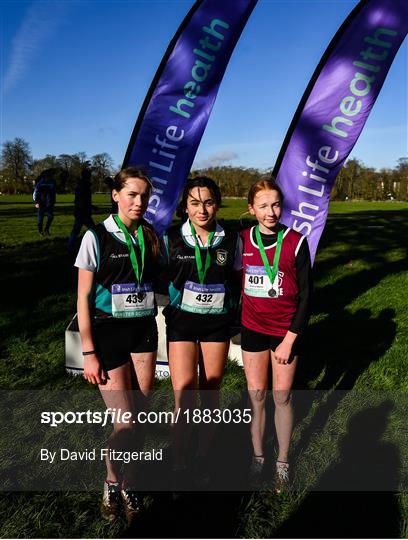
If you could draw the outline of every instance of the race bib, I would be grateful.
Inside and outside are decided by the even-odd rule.
[[[181,309],[189,312],[205,314],[218,314],[223,312],[225,295],[225,287],[221,284],[203,285],[188,281],[185,284],[182,298]]]
[[[272,285],[264,267],[265,266],[246,266],[245,272],[244,291],[249,296],[265,298],[275,298],[282,295],[282,280],[283,274],[282,272],[278,272]]]
[[[150,316],[154,315],[154,294],[152,284],[148,283],[138,286],[134,283],[128,284],[113,284],[111,289],[112,299],[112,313],[113,317],[121,318],[142,317]]]

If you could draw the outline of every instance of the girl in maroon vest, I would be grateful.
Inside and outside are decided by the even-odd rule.
[[[265,406],[269,366],[272,365],[272,379],[275,408],[275,425],[279,447],[276,465],[276,491],[280,492],[289,479],[288,454],[293,422],[291,391],[302,343],[301,338],[307,324],[309,299],[311,288],[311,264],[307,240],[304,236],[280,223],[283,196],[279,187],[271,177],[264,177],[251,186],[248,196],[249,213],[257,218],[258,224],[242,232],[243,250],[243,300],[241,344],[245,371],[252,409],[251,433],[254,453],[251,469],[252,478],[255,483],[261,478],[264,462]]]

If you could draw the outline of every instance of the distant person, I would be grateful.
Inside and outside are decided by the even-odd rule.
[[[52,168],[42,172],[35,187],[33,194],[33,198],[35,206],[38,210],[38,214],[37,221],[39,234],[49,236],[49,231],[54,215],[54,208],[56,200],[56,186],[55,181],[52,176],[53,172]],[[44,230],[43,228],[44,216],[48,216]]]
[[[109,176],[104,178],[104,182],[108,188],[111,196],[111,214],[118,214],[118,204],[113,198],[112,193],[114,182],[113,178]]]
[[[68,248],[71,250],[80,232],[83,225],[84,225],[89,229],[95,229],[95,224],[92,218],[92,200],[91,177],[91,171],[85,168],[82,172],[81,177],[78,181],[75,191],[74,212],[75,221],[68,242]]]

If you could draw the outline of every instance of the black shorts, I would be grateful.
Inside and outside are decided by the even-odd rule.
[[[183,330],[182,328],[167,327],[166,334],[167,332],[167,340],[170,342],[180,341],[201,342],[225,342],[230,340],[229,328],[222,327],[215,329],[211,329],[209,333],[196,332],[193,334],[187,330]]]
[[[163,312],[166,322],[166,335],[169,342],[179,341],[202,342],[225,342],[230,340],[230,324],[231,318],[230,314],[213,315],[209,315],[190,313],[182,311],[171,306],[167,306]]]
[[[259,352],[267,350],[275,351],[276,347],[284,340],[284,336],[277,336],[269,335],[257,332],[242,326],[241,333],[241,349],[248,352]],[[295,356],[301,354],[302,350],[302,339],[298,336],[292,348],[292,355]]]
[[[156,321],[154,317],[147,317],[145,318],[137,318],[121,319],[117,318],[97,319],[93,320],[93,336],[95,343],[95,348],[105,370],[108,371],[124,365],[131,359],[130,353],[155,352],[158,346],[158,335]]]

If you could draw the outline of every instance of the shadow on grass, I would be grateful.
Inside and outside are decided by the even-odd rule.
[[[26,218],[33,217],[33,222],[36,226],[37,220],[37,210],[33,204],[31,208],[14,208],[0,209],[0,218]],[[73,205],[68,206],[61,206],[55,207],[53,212],[54,218],[59,215],[73,215]]]
[[[55,351],[59,344],[63,345],[65,327],[75,312],[75,303],[76,273],[73,267],[73,258],[68,255],[65,240],[53,239],[46,242],[30,242],[16,248],[7,248],[2,251],[2,274],[0,280],[0,285],[2,292],[2,315],[0,321],[0,353],[3,357],[0,373],[2,387],[13,387],[28,384],[32,387],[39,387],[60,382],[67,382],[65,370],[59,356],[56,356]]]
[[[235,538],[238,525],[237,518],[242,498],[240,494],[206,493],[187,493],[174,503],[169,494],[159,494],[154,497],[154,502],[138,521],[124,533],[124,537],[135,538]]]
[[[357,380],[368,367],[380,359],[391,346],[395,338],[397,327],[394,319],[396,315],[394,309],[383,309],[377,317],[373,317],[368,309],[361,309],[353,313],[343,310],[333,314],[326,319],[312,326],[309,330],[305,355],[299,365],[294,386],[298,389],[307,388],[309,382],[321,378],[314,386],[314,391],[304,392],[299,392],[295,401],[295,424],[299,424],[308,413],[319,392],[333,389],[346,391],[353,389]],[[307,448],[313,437],[318,431],[322,431],[330,417],[339,405],[344,396],[344,392],[333,392],[324,403],[318,407],[309,426],[303,430],[299,443],[294,450],[294,459],[300,453],[302,449]]]
[[[171,493],[151,493],[152,502],[141,517],[124,535],[125,537],[166,538],[234,538],[239,527],[240,511],[245,501],[249,500],[252,492],[242,493],[243,477],[248,475],[249,459],[251,446],[248,425],[241,422],[236,424],[231,422],[219,425],[210,451],[211,475],[211,483],[207,488],[215,491],[184,492],[177,501],[173,501]],[[227,405],[231,409],[247,407],[247,396],[244,391],[237,400]],[[194,455],[197,442],[199,425],[196,425],[193,434],[190,454]],[[168,485],[171,485],[170,466],[171,458],[168,463],[163,465],[163,477],[168,479]],[[229,492],[222,492],[226,487]]]
[[[350,249],[318,264],[315,271],[321,276],[353,258],[362,258],[361,245],[366,251],[364,256],[379,266],[343,278],[318,290],[316,294],[315,313],[329,313],[328,317],[312,326],[309,335],[309,356],[299,367],[298,378],[302,386],[322,375],[318,388],[353,388],[357,379],[370,364],[380,358],[392,344],[396,330],[393,310],[385,309],[375,318],[369,310],[363,309],[351,314],[344,309],[352,300],[376,285],[383,277],[406,270],[401,260],[390,264],[381,253],[401,246],[406,219],[400,211],[384,216],[385,212],[363,212],[333,217],[329,222],[322,246],[338,240],[350,243]],[[3,252],[1,285],[3,291],[2,304],[12,315],[1,331],[7,339],[19,336],[23,330],[30,339],[56,319],[69,320],[70,306],[62,306],[56,311],[43,311],[34,319],[31,315],[32,310],[45,298],[70,292],[75,293],[76,273],[72,267],[74,259],[66,253],[66,240],[53,240],[46,243],[32,242]],[[386,494],[336,494],[314,493],[307,496],[298,509],[279,530],[277,536],[328,536],[361,537],[394,537],[398,527],[399,515],[396,498],[391,492]],[[155,495],[152,504],[144,516],[128,534],[132,536],[153,537],[235,537],[239,514],[249,496],[239,493],[189,494],[176,504],[172,502],[167,494]],[[250,453],[249,430],[245,424],[235,430],[228,424],[218,435],[213,447],[220,453],[220,463],[235,474],[241,474]],[[300,444],[304,447],[317,429],[322,429],[339,402],[334,398],[317,411],[310,430],[304,433]],[[358,417],[355,426],[351,425],[350,432],[354,435],[343,441],[341,462],[336,471],[346,475],[354,450],[360,421]],[[371,447],[366,447],[367,455],[390,460],[391,464],[398,460],[392,447],[370,439]],[[382,219],[387,223],[386,229],[367,230],[367,219],[375,225]],[[386,418],[387,412],[385,407],[372,410]],[[62,213],[73,213],[71,206],[62,209]],[[232,224],[235,229],[242,228],[236,220]],[[327,482],[331,477],[323,476],[322,481]],[[358,460],[364,465],[363,455]]]
[[[334,225],[329,223],[326,232],[326,238],[350,245],[351,249],[337,253],[330,259],[317,264],[317,274],[326,275],[333,269],[354,259],[364,259],[371,265],[369,269],[355,272],[317,290],[314,298],[313,313],[325,314],[325,318],[312,325],[308,331],[306,353],[298,367],[295,388],[307,388],[313,381],[315,390],[350,390],[371,364],[382,358],[394,341],[397,329],[395,309],[384,308],[376,317],[367,309],[360,309],[351,314],[346,308],[351,302],[378,284],[383,278],[406,271],[406,264],[401,255],[400,260],[391,262],[387,258],[387,250],[401,248],[402,230],[408,226],[400,212],[393,212],[393,222],[381,212],[366,212],[342,217],[333,216]],[[383,445],[367,437],[373,446],[365,446],[368,456],[375,456],[379,453],[389,464],[392,473],[387,477],[389,493],[369,493],[335,494],[311,493],[298,511],[276,532],[276,536],[295,537],[333,536],[333,527],[343,520],[343,510],[339,515],[339,508],[345,508],[346,524],[334,532],[335,536],[384,537],[398,536],[400,518],[397,499],[392,492],[399,487],[395,477],[397,459],[395,447]],[[311,423],[302,433],[292,459],[295,463],[302,449],[308,447],[314,435],[325,428],[330,416],[338,406],[345,392],[333,392],[323,404],[317,408]],[[369,420],[365,415],[351,429],[353,434],[342,449],[345,461],[344,467],[336,469],[336,474],[346,475],[349,466],[353,471],[351,455],[357,451],[359,427]],[[296,425],[306,416],[316,398],[316,392],[300,392],[295,403]],[[273,406],[268,409],[266,438],[268,442],[266,453],[271,463],[274,457]],[[367,464],[363,470],[368,474],[378,475],[378,462],[362,455],[360,465]],[[384,229],[366,230],[366,220],[376,221],[382,219],[388,224]],[[387,520],[378,527],[378,516],[388,514]],[[380,413],[387,417],[386,410],[374,410],[373,414]],[[354,520],[356,527],[347,532]],[[329,476],[322,478],[322,483],[330,480]],[[357,517],[362,506],[361,520]],[[367,486],[360,489],[368,490]]]
[[[294,401],[295,419],[295,427],[308,415],[315,401],[329,390],[344,390],[332,392],[316,410],[310,424],[302,430],[299,442],[293,449],[292,459],[295,463],[304,448],[308,447],[315,434],[324,429],[329,419],[345,396],[345,391],[353,389],[357,380],[370,365],[380,359],[392,345],[396,334],[395,311],[391,309],[383,309],[377,317],[372,316],[370,310],[360,309],[353,314],[343,309],[309,328],[306,350],[298,366],[294,389],[301,390],[307,388],[310,382],[318,380],[313,390],[296,392]],[[269,463],[274,462],[276,441],[273,416],[274,408],[271,398],[267,406],[267,415],[265,439],[267,443],[265,453]]]
[[[12,310],[14,315],[7,330],[12,332],[26,328],[26,324],[20,324],[16,328],[16,318],[24,317],[26,322],[34,323],[27,314],[41,301],[51,296],[75,291],[77,277],[74,267],[74,257],[68,254],[66,241],[61,239],[53,239],[43,243],[37,242],[27,243],[18,248],[7,248],[3,250],[1,259],[2,273],[0,280],[0,285],[2,292],[2,304],[3,310]],[[33,326],[33,330],[40,329],[42,325],[46,324],[47,314],[44,312],[44,319]]]
[[[33,203],[19,203],[18,206],[6,208],[0,208],[0,218],[26,218],[32,217],[36,225],[37,215],[38,212]],[[74,205],[68,203],[66,204],[57,204],[54,208],[54,215],[57,219],[58,216],[72,216],[74,222]],[[110,211],[111,205],[107,203],[97,204],[93,212],[95,218],[96,215],[101,220],[106,218]],[[26,205],[23,209],[19,204]],[[12,206],[12,204],[8,202],[7,206]],[[1,204],[7,204],[5,203],[0,203]]]
[[[377,407],[367,409],[354,415],[348,423],[348,432],[340,443],[340,458],[338,463],[331,466],[320,478],[314,488],[314,492],[308,494],[297,509],[290,517],[275,533],[278,538],[320,538],[324,537],[359,538],[394,538],[399,537],[400,512],[396,492],[399,486],[400,455],[395,445],[381,440],[389,420],[389,416],[393,407],[392,402],[387,400]],[[341,492],[342,487],[353,491]],[[338,489],[335,494],[332,489]]]
[[[384,308],[377,317],[373,317],[370,310],[362,308],[353,313],[343,310],[334,313],[322,321],[311,326],[308,332],[305,355],[299,365],[297,374],[296,387],[305,387],[310,381],[314,381],[320,374],[321,380],[313,387],[317,390],[327,390],[332,388],[348,390],[353,388],[357,379],[371,364],[381,358],[391,346],[396,335],[397,327],[395,320],[396,314],[394,309]]]

